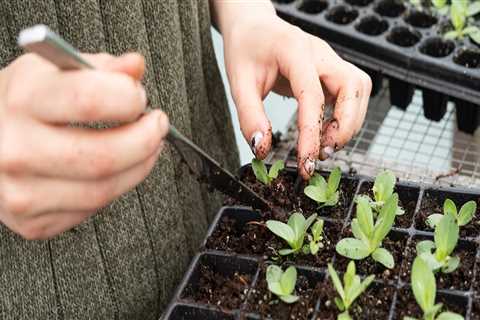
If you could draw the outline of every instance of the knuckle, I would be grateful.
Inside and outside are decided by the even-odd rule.
[[[32,207],[32,198],[28,194],[24,192],[20,192],[12,186],[3,190],[2,195],[2,200],[3,206],[5,210],[12,214],[17,215],[23,215],[29,212]]]
[[[126,117],[130,119],[136,119],[140,113],[144,111],[145,107],[142,100],[143,100],[141,91],[141,87],[132,79],[128,77],[123,75],[119,75],[118,80],[118,87],[122,89],[122,98],[121,102],[124,104],[125,108],[124,112]]]
[[[5,146],[5,148],[2,147],[2,155],[0,158],[0,172],[13,174],[23,172],[26,167],[26,159],[29,157],[22,157],[21,152],[18,147],[9,146]]]

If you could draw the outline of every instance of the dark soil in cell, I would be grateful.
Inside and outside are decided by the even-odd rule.
[[[396,217],[394,226],[398,228],[403,228],[407,229],[411,225],[419,195],[419,189],[416,188],[397,185],[395,189],[399,196],[399,206],[404,209],[405,213]],[[369,196],[373,199],[373,192],[372,190],[373,186],[373,182],[363,182],[360,188],[359,194],[365,194]],[[352,218],[355,217],[355,211],[352,212]]]
[[[326,16],[326,19],[332,22],[337,24],[344,25],[348,24],[355,20],[358,16],[358,11],[354,9],[350,8],[346,6],[341,5],[331,9]]]
[[[464,49],[455,55],[454,59],[453,59],[455,63],[463,66],[469,68],[476,68],[480,67],[480,50],[472,49]]]
[[[318,14],[325,10],[328,6],[328,2],[324,0],[305,0],[303,1],[302,1],[299,7],[298,7],[300,11],[310,14]]]
[[[393,298],[395,289],[391,286],[385,286],[382,284],[376,283],[372,283],[366,291],[361,294],[350,308],[350,316],[354,319],[359,320],[388,319],[389,312]],[[320,298],[320,307],[316,319],[320,320],[336,320],[339,312],[335,304],[334,299],[338,294],[331,283],[330,279],[327,279],[322,287]]]
[[[348,4],[362,7],[370,4],[375,0],[345,0]]]
[[[295,294],[301,298],[293,304],[286,304],[279,299],[269,291],[265,277],[264,271],[260,275],[256,286],[251,290],[247,304],[245,308],[246,311],[260,314],[262,318],[272,318],[278,320],[288,320],[293,319],[304,320],[311,319],[314,313],[316,304],[321,288],[321,282],[311,281],[299,273],[295,289]]]
[[[418,31],[405,27],[394,27],[390,33],[387,37],[387,41],[402,47],[411,47],[420,41],[421,35]]]
[[[480,320],[480,296],[478,295],[474,295],[472,298],[473,303],[472,304],[472,308],[470,320]]]
[[[347,217],[348,211],[355,195],[358,184],[357,180],[342,178],[340,185],[340,193],[339,202],[336,206],[332,207],[325,207],[319,208],[317,203],[311,199],[304,195],[303,190],[309,184],[305,182],[301,185],[300,190],[301,190],[296,205],[296,209],[300,210],[309,216],[312,213],[316,213],[322,216],[331,218],[336,219],[344,219]],[[324,177],[327,179],[327,176]]]
[[[404,3],[403,4],[401,0],[381,0],[375,8],[375,11],[379,14],[383,16],[390,17],[397,17],[401,15],[405,10],[406,9]]]
[[[200,265],[200,277],[198,283],[193,287],[187,286],[183,294],[182,298],[205,304],[208,304],[216,306],[222,309],[238,309],[240,306],[246,298],[247,292],[252,279],[250,275],[243,275],[235,272],[231,277],[227,277],[210,269],[208,265]]]
[[[377,279],[386,281],[390,283],[394,283],[399,279],[403,258],[403,254],[407,245],[408,235],[398,232],[390,232],[390,234],[383,240],[382,247],[390,251],[394,258],[395,265],[393,269],[387,269],[381,264],[375,261],[371,257],[361,260],[355,261],[358,274],[366,276],[374,274]],[[345,270],[350,260],[336,253],[335,264],[335,268],[338,270]],[[349,237],[353,237],[349,228],[342,238]]]
[[[422,28],[428,28],[432,26],[437,23],[437,18],[434,16],[424,11],[414,10],[410,12],[409,12],[405,18],[405,21],[411,25],[415,27]]]
[[[475,200],[477,203],[477,213],[470,223],[460,228],[460,237],[477,237],[480,233],[480,220],[479,218],[480,214],[478,211],[480,207],[480,197],[476,196],[463,195],[452,193],[426,192],[423,197],[420,209],[415,220],[415,228],[419,230],[432,231],[427,225],[426,222],[428,216],[434,213],[443,213],[443,206],[445,199],[449,198],[454,201],[457,206],[457,209],[460,210],[460,207],[466,202],[470,200]]]
[[[437,272],[436,275],[438,289],[444,289],[464,291],[468,291],[471,285],[474,273],[474,268],[476,252],[476,245],[470,244],[466,245],[460,241],[452,256],[460,256],[460,266],[452,273],[448,273]],[[410,274],[413,261],[416,256],[416,245],[419,241],[426,240],[426,237],[415,237],[408,246],[405,251],[405,262],[401,273],[403,282],[410,283]]]
[[[241,254],[266,256],[265,258],[276,256],[278,250],[289,247],[283,240],[276,236],[262,224],[247,224],[240,228],[236,227],[235,221],[227,217],[223,217],[213,234],[208,238],[206,246],[209,249],[219,250]],[[324,247],[314,256],[310,254],[306,255],[302,253],[286,256],[281,259],[293,261],[297,264],[318,267],[325,267],[333,258],[335,251],[335,246],[338,241],[343,225],[339,222],[332,222],[326,221],[324,227]],[[309,241],[306,239],[305,244]]]
[[[397,297],[397,301],[393,318],[395,320],[402,320],[406,316],[414,317],[419,319],[422,318],[423,314],[414,297],[410,287],[406,286],[399,290]],[[467,299],[443,294],[438,294],[437,292],[436,303],[443,303],[442,311],[449,311],[457,313],[465,316],[467,309]]]
[[[445,57],[451,54],[455,50],[455,45],[453,41],[443,39],[439,37],[437,38],[432,38],[425,41],[421,46],[419,50],[424,54],[434,57]]]
[[[375,15],[371,15],[361,19],[361,21],[356,25],[356,29],[360,32],[369,35],[375,36],[379,35],[383,33],[387,30],[389,25],[388,22],[384,19],[382,19]]]

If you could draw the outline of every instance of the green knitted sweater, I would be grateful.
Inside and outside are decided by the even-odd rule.
[[[170,299],[192,255],[196,251],[208,225],[220,204],[220,195],[209,193],[190,176],[172,149],[167,148],[146,181],[81,225],[48,241],[26,241],[0,224],[0,319],[157,319]],[[232,170],[238,165],[238,157],[223,87],[216,63],[210,35],[210,20],[208,0],[0,0],[0,61],[3,67],[22,53],[16,46],[16,36],[21,29],[39,23],[47,24],[84,52],[107,52],[118,54],[129,51],[139,51],[146,57],[147,69],[144,81],[151,105],[160,107],[167,112],[172,123]]]

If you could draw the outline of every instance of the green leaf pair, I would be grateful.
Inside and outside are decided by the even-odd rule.
[[[270,265],[267,269],[266,274],[266,278],[269,291],[277,296],[284,302],[289,304],[298,301],[299,297],[293,294],[297,278],[297,271],[295,267],[291,265],[284,273],[279,266],[274,265]]]
[[[308,234],[309,244],[307,248],[307,250],[304,250],[307,254],[310,253],[315,256],[321,248],[322,249],[324,246],[322,242],[323,238],[324,220],[320,219],[318,219],[312,226],[310,229],[312,234]]]
[[[459,227],[452,215],[446,214],[441,218],[436,227],[434,234],[434,242],[427,240],[419,242],[416,247],[417,254],[429,267],[432,271],[436,271],[440,270],[444,273],[449,273],[454,271],[460,264],[460,257],[451,257],[451,254],[454,250],[457,244],[459,236]]]
[[[372,189],[374,196],[374,200],[370,199],[370,197],[366,195],[359,196],[365,198],[369,201],[371,206],[374,210],[374,215],[381,210],[385,203],[393,194],[396,182],[396,178],[392,171],[386,170],[377,175]],[[396,215],[403,215],[405,212],[401,207],[397,206],[397,210]]]
[[[351,227],[354,238],[345,238],[338,242],[336,246],[336,251],[340,254],[348,258],[356,260],[364,259],[369,256],[386,267],[390,269],[394,267],[394,259],[389,251],[381,247],[382,241],[389,233],[394,223],[398,205],[398,195],[395,193],[390,196],[375,219],[369,201],[364,197],[357,198],[356,218],[352,219]]]
[[[258,181],[259,181],[266,185],[270,185],[273,180],[277,178],[280,171],[284,169],[284,162],[281,160],[276,161],[270,168],[270,170],[267,169],[263,161],[254,158],[251,163],[253,171]]]
[[[454,219],[459,227],[465,226],[472,220],[476,213],[477,209],[476,202],[472,200],[464,203],[460,209],[459,213],[455,204],[451,199],[446,199],[444,203],[443,210],[443,214],[433,214],[429,216],[426,221],[427,225],[431,228],[434,229],[444,215],[451,215]]]
[[[436,281],[433,273],[427,264],[418,256],[414,261],[412,269],[411,284],[415,299],[423,312],[423,320],[464,320],[463,316],[450,312],[443,312],[438,315],[442,307],[441,303],[435,305],[436,295]],[[416,320],[415,318],[409,317],[404,317],[404,320]]]
[[[474,25],[468,25],[469,17],[472,17],[480,12],[480,2],[478,1],[471,2],[468,0],[453,0],[450,9],[450,21],[454,28],[454,30],[448,32],[443,36],[448,39],[461,39],[465,36],[469,36],[472,40],[478,44],[480,44],[480,28]]]
[[[306,233],[318,215],[314,214],[307,219],[300,213],[294,212],[290,217],[287,224],[279,221],[273,220],[268,220],[266,223],[267,228],[276,235],[283,239],[287,242],[290,247],[289,249],[283,249],[279,251],[279,255],[286,255],[298,253],[302,249]],[[323,231],[323,224],[322,229]]]
[[[331,264],[328,264],[328,272],[334,286],[339,296],[335,298],[335,304],[342,313],[338,315],[337,320],[344,320],[351,319],[348,312],[350,307],[358,296],[366,290],[373,281],[375,276],[371,275],[366,278],[362,281],[358,275],[356,275],[356,269],[354,261],[350,261],[344,274],[343,279],[343,285],[336,271]]]
[[[308,186],[304,190],[305,195],[313,200],[318,203],[320,207],[327,206],[334,206],[338,203],[339,199],[339,193],[338,189],[341,178],[341,171],[339,167],[336,167],[330,174],[327,182],[324,177],[316,173],[310,180]]]

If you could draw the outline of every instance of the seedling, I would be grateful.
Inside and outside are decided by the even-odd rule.
[[[299,300],[299,297],[293,294],[297,278],[297,272],[295,266],[290,266],[284,273],[279,266],[274,265],[270,265],[267,269],[266,274],[266,278],[268,286],[269,291],[276,295],[279,299],[288,304],[293,303]]]
[[[307,219],[300,213],[294,212],[290,217],[287,224],[279,221],[273,220],[268,220],[266,223],[267,228],[276,235],[283,239],[287,242],[290,247],[289,249],[285,249],[279,250],[279,254],[282,255],[296,254],[302,249],[306,233],[318,215],[314,214]]]
[[[433,214],[428,217],[426,221],[427,225],[431,228],[434,229],[444,215],[451,215],[454,219],[459,227],[467,225],[473,218],[476,212],[477,208],[476,202],[472,200],[464,203],[460,209],[459,213],[455,204],[451,199],[446,199],[444,203],[443,210],[443,214]]]
[[[423,312],[422,320],[464,320],[463,316],[450,312],[442,312],[437,316],[438,312],[441,310],[443,305],[441,303],[435,304],[436,294],[436,283],[434,275],[427,264],[418,256],[414,261],[412,268],[411,283],[413,293],[418,304]],[[404,317],[404,320],[417,320],[416,318],[410,317]]]
[[[416,247],[417,254],[430,268],[433,272],[440,270],[444,273],[449,273],[454,271],[460,265],[460,259],[458,256],[452,257],[451,255],[457,244],[459,236],[459,227],[452,215],[446,214],[441,218],[435,229],[434,236],[434,242],[430,240],[425,240],[418,243]],[[435,249],[434,253],[431,252]]]
[[[387,200],[392,196],[396,182],[396,178],[394,174],[390,170],[386,170],[377,175],[372,189],[374,196],[374,201],[369,196],[365,195],[359,196],[368,200],[371,206],[374,210],[374,214],[378,213],[382,208]],[[405,212],[401,207],[397,207],[396,215],[403,215]]]
[[[312,234],[308,234],[309,245],[306,247],[304,247],[306,253],[311,253],[312,255],[316,255],[320,249],[324,247],[323,242],[322,244],[323,238],[323,237],[324,220],[320,219],[318,219],[312,226],[310,229],[311,233]]]
[[[339,167],[337,167],[329,174],[328,183],[322,175],[316,174],[310,179],[309,184],[304,190],[305,195],[310,198],[317,202],[320,207],[329,206],[334,206],[338,203],[339,199],[339,193],[338,189],[341,177],[341,171]]]
[[[433,6],[436,11],[440,14],[444,15],[448,13],[449,7],[447,0],[410,0],[410,3],[414,6],[419,10],[422,10],[423,7],[428,7]]]
[[[273,180],[277,178],[280,171],[284,169],[284,162],[281,160],[276,161],[270,168],[270,170],[267,169],[263,161],[254,158],[251,163],[253,171],[258,181],[259,181],[266,185],[270,185]]]
[[[357,200],[356,218],[351,221],[351,227],[354,238],[346,238],[341,240],[336,246],[336,251],[340,254],[348,258],[356,260],[366,259],[369,255],[376,261],[390,269],[394,267],[394,259],[390,252],[386,249],[381,247],[383,240],[390,231],[395,220],[398,203],[398,195],[395,193],[388,199],[375,219],[370,205],[367,199],[362,197]]]
[[[480,44],[480,28],[472,24],[469,24],[469,18],[472,17],[480,12],[480,1],[475,1],[471,3],[469,0],[452,0],[450,8],[450,21],[454,28],[454,30],[447,32],[444,36],[448,39],[463,39],[464,36],[469,36],[472,40],[478,44]]]
[[[336,271],[331,264],[328,264],[328,273],[337,292],[340,297],[335,297],[335,304],[341,312],[337,317],[338,320],[351,320],[348,310],[358,296],[365,291],[372,282],[375,276],[371,275],[366,278],[362,282],[360,278],[356,273],[356,269],[354,261],[350,261],[347,267],[347,269],[343,277],[343,286]]]

